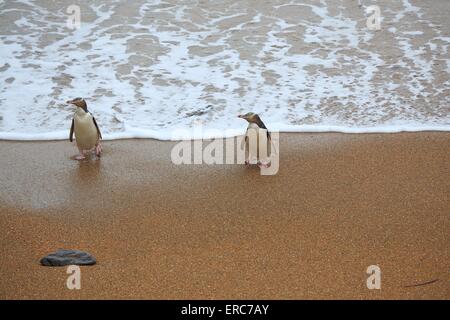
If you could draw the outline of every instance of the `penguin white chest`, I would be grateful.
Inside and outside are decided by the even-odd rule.
[[[248,138],[252,138],[254,139],[256,138],[257,145],[259,145],[259,135],[261,134],[260,131],[262,130],[265,132],[267,131],[264,129],[261,129],[258,125],[254,123],[250,123],[247,128],[246,135]]]
[[[256,164],[259,159],[260,149],[260,130],[262,130],[257,124],[253,123],[249,123],[246,133],[246,157],[248,160],[250,164]]]
[[[260,129],[258,125],[254,123],[249,123],[248,128],[247,126],[247,130],[251,129],[258,130]]]
[[[89,150],[93,148],[97,143],[99,139],[97,129],[95,125],[91,114],[84,112],[84,114],[79,114],[81,113],[76,112],[74,116],[74,132],[76,140],[77,145],[80,149],[85,150]]]

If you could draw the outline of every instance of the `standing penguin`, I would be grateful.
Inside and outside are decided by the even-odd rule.
[[[92,150],[95,146],[95,152],[98,157],[100,157],[102,150],[100,140],[102,137],[100,130],[95,119],[92,114],[88,111],[86,101],[82,98],[75,98],[75,99],[67,101],[68,104],[74,104],[77,108],[73,116],[70,132],[69,141],[73,142],[73,135],[75,132],[76,143],[80,153],[74,158],[77,160],[81,160],[85,159],[84,152]]]
[[[247,128],[243,142],[245,145],[246,154],[245,159],[245,164],[247,165],[257,163],[261,167],[266,168],[270,166],[270,161],[267,160],[270,155],[271,149],[271,136],[265,125],[257,114],[250,112],[243,115],[240,115],[237,117],[247,120],[249,124]],[[253,154],[251,148],[250,139],[256,137],[256,152],[254,149],[253,152],[257,154]],[[260,130],[264,130],[266,135],[267,135],[267,139],[260,141]],[[260,144],[265,142],[267,143],[266,147],[266,151],[261,151],[263,154],[260,155],[261,146]],[[267,153],[265,158],[263,153]],[[262,158],[259,156],[264,156]]]

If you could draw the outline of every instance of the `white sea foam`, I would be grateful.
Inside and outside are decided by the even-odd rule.
[[[290,132],[321,132],[332,131],[353,133],[437,130],[450,131],[449,97],[450,93],[449,23],[438,26],[426,11],[404,0],[382,10],[382,30],[376,32],[367,29],[365,7],[359,8],[355,1],[276,1],[250,5],[248,1],[224,1],[199,4],[189,1],[80,1],[81,29],[69,30],[66,25],[66,9],[73,1],[13,0],[0,2],[0,139],[23,140],[42,140],[67,139],[73,108],[63,103],[68,99],[80,96],[85,97],[103,132],[105,139],[141,138],[174,139],[173,132],[180,129],[193,131],[191,138],[199,138],[192,129],[199,122],[203,123],[202,137],[227,136],[242,133],[247,125],[236,115],[249,111],[259,112],[269,129]]]

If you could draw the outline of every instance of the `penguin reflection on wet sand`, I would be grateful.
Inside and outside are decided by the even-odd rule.
[[[271,150],[271,136],[265,125],[258,115],[252,112],[246,113],[237,117],[247,120],[249,124],[248,125],[243,142],[243,145],[245,142],[245,164],[247,165],[257,163],[259,167],[268,168],[270,164],[269,158]],[[250,140],[253,136],[254,139],[256,136],[256,154],[252,154],[252,150],[250,150]],[[262,151],[263,157],[265,152],[267,154],[266,158],[260,158],[260,155],[259,155],[261,147],[260,143],[264,143],[265,142],[267,143],[266,150],[268,151]],[[260,130],[264,130],[268,138],[260,141]],[[255,130],[252,133],[251,130]]]
[[[73,134],[75,134],[76,143],[80,153],[74,158],[77,160],[81,160],[85,159],[85,153],[91,151],[95,148],[95,152],[98,157],[100,157],[102,150],[100,142],[102,138],[100,130],[94,117],[88,110],[86,101],[82,98],[75,98],[75,99],[67,101],[68,104],[72,104],[76,106],[76,110],[73,117],[70,132],[69,141],[73,142]]]

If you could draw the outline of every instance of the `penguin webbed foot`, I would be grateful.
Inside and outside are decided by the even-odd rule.
[[[98,143],[95,147],[95,153],[97,157],[100,157],[102,152],[102,147],[100,143]]]
[[[258,161],[258,167],[261,168],[269,168],[271,164],[270,162]]]
[[[80,160],[78,161],[86,159],[85,155],[81,153],[81,154],[76,155],[74,158],[76,160]]]
[[[78,161],[86,159],[85,155],[85,151],[79,147],[78,148],[79,154],[73,157],[73,159],[78,160]]]

